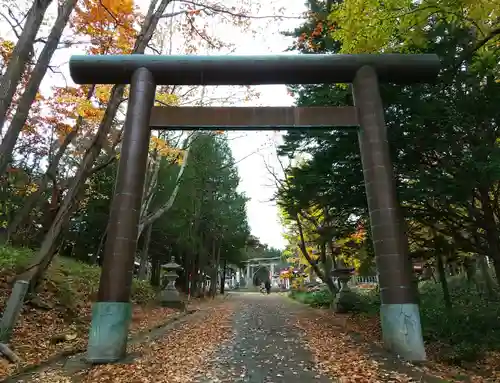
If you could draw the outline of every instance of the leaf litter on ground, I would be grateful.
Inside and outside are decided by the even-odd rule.
[[[465,376],[467,381],[476,383],[492,381],[480,376],[473,375],[462,369],[435,363],[427,363],[423,366],[416,366],[400,361],[393,357],[393,363],[387,363],[378,356],[374,356],[370,344],[378,347],[382,346],[372,334],[380,334],[379,327],[372,323],[365,324],[365,329],[361,328],[360,322],[352,321],[350,317],[345,315],[339,315],[327,310],[309,310],[302,313],[295,318],[297,328],[303,332],[306,345],[312,352],[319,369],[336,381],[344,383],[359,382],[369,383],[388,382],[411,382],[422,381],[463,382]],[[351,335],[353,330],[362,334],[361,341],[354,339]],[[387,369],[386,365],[397,365],[399,368]],[[428,378],[416,378],[415,375],[424,375]]]
[[[56,368],[47,369],[30,378],[30,382],[58,383],[73,382],[89,383],[98,382],[184,383],[191,382],[205,373],[210,356],[217,350],[218,346],[232,336],[232,332],[228,331],[234,311],[233,303],[218,301],[210,308],[206,308],[156,339],[129,345],[127,352],[133,356],[133,360],[127,363],[99,365],[73,373],[71,379],[66,371]]]
[[[425,367],[421,368],[434,374],[450,379],[467,376],[470,380],[475,382],[490,381],[500,382],[500,353],[492,351],[485,353],[484,357],[476,361],[473,367],[467,369],[457,366],[443,363],[439,361],[439,356],[442,352],[443,347],[449,346],[438,342],[434,342],[426,345],[426,349],[428,361]],[[383,348],[380,320],[379,316],[356,315],[349,315],[346,319],[346,330],[360,334],[365,341],[374,343]],[[476,375],[478,371],[482,375]]]
[[[11,343],[13,351],[19,356],[22,361],[18,364],[0,363],[0,380],[27,366],[39,364],[58,354],[85,349],[87,343],[91,314],[91,308],[89,303],[88,307],[84,307],[79,310],[79,319],[70,323],[55,312],[49,311],[42,311],[29,307],[25,307],[23,314],[13,332]],[[134,304],[130,331],[131,335],[157,326],[163,323],[173,316],[177,315],[178,311],[173,309],[160,307],[144,307]],[[66,341],[55,341],[56,336],[61,338],[60,334],[66,334]]]
[[[55,291],[50,281],[44,281],[43,289],[39,295],[42,302],[57,302],[44,309],[25,304],[18,321],[13,331],[10,346],[20,359],[19,363],[13,364],[0,357],[0,380],[16,373],[29,366],[38,365],[62,354],[79,352],[85,350],[88,338],[89,327],[91,321],[92,303],[84,293],[71,307],[60,303],[55,297]],[[145,305],[134,304],[130,332],[130,336],[159,326],[178,314],[178,310],[149,304]],[[0,278],[0,304],[5,304],[9,293],[13,275],[3,274]],[[198,310],[203,308],[207,303],[211,303],[211,299],[204,299],[197,298],[189,300],[188,309]]]

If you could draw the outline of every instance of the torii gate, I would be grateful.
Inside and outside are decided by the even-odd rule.
[[[245,280],[247,284],[253,282],[253,278],[258,270],[263,266],[269,267],[269,278],[272,283],[273,281],[273,277],[275,273],[275,268],[281,260],[281,257],[271,257],[267,258],[252,258],[245,261],[246,265],[246,271]],[[258,269],[254,270],[255,267],[258,267]]]
[[[97,301],[94,305],[87,354],[88,361],[96,363],[113,362],[125,357],[129,323],[131,319],[130,296],[138,229],[139,215],[147,161],[150,129],[261,130],[359,127],[358,134],[363,171],[381,294],[381,321],[385,345],[408,360],[419,361],[426,359],[421,330],[419,310],[412,278],[406,238],[402,226],[387,138],[383,107],[378,82],[410,83],[435,81],[440,68],[440,61],[436,55],[387,54],[327,55],[322,54],[263,56],[158,56],[134,55],[73,56],[69,62],[71,76],[76,84],[131,84],[127,113],[114,197],[111,208],[108,233]],[[355,107],[271,108],[215,108],[153,107],[156,85],[248,85],[271,84],[327,84],[352,82]]]

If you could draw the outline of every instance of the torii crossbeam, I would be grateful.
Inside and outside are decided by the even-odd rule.
[[[167,130],[270,130],[301,129],[357,128],[359,124],[355,107],[166,107],[156,106],[151,109],[150,129]]]

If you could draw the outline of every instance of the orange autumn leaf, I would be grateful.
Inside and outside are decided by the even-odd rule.
[[[137,34],[135,27],[139,20],[139,15],[132,0],[83,0],[76,9],[74,15],[71,20],[71,24],[76,34],[88,36],[91,43],[87,48],[87,52],[91,54],[124,54],[131,53]]]

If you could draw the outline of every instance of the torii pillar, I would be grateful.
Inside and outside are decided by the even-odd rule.
[[[245,281],[246,283],[246,287],[248,287],[251,279],[251,268],[250,263],[247,263],[246,274],[246,279],[245,277],[246,281]]]

